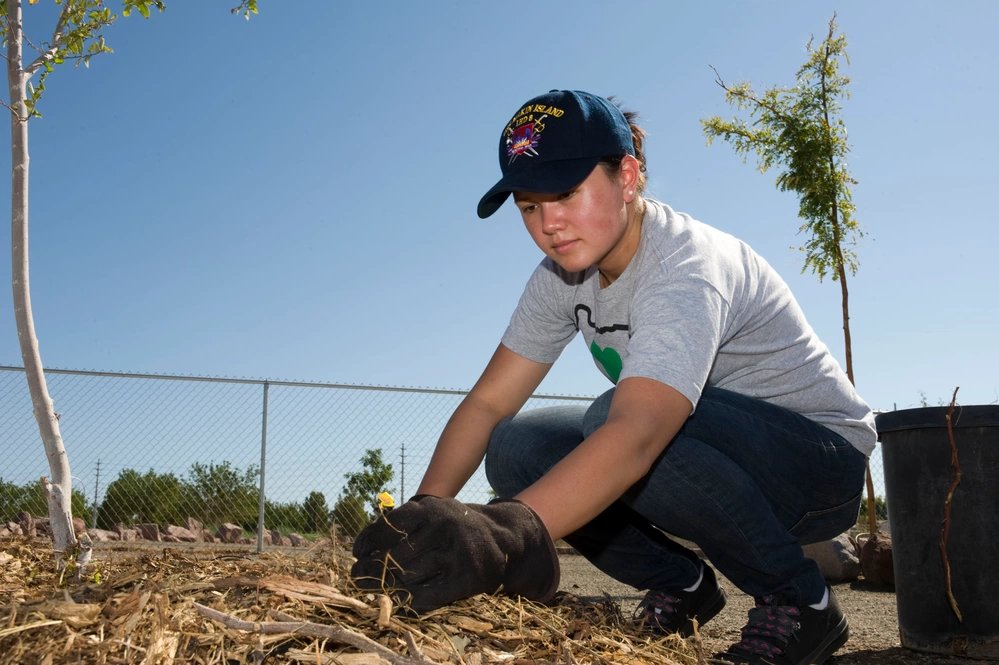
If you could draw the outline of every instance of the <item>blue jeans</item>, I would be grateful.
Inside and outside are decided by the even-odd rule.
[[[706,388],[694,412],[646,476],[595,519],[564,539],[607,575],[637,588],[673,591],[693,585],[700,571],[697,554],[665,534],[695,543],[718,570],[741,590],[755,597],[778,594],[790,604],[803,605],[820,601],[826,585],[815,563],[804,556],[801,545],[832,538],[853,526],[857,518],[866,470],[866,456],[833,431],[787,409],[722,389]],[[486,477],[499,497],[512,497],[537,480],[607,419],[613,388],[588,406],[561,406],[525,411],[502,421],[492,433],[485,460]]]

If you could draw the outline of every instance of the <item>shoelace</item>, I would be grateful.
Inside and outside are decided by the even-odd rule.
[[[791,638],[800,627],[799,618],[801,611],[798,607],[766,604],[770,600],[766,598],[749,612],[748,624],[742,629],[742,639],[730,649],[734,653],[773,657],[782,655]]]

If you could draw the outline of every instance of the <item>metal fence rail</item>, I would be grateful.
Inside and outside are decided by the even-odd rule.
[[[74,475],[74,513],[86,522],[126,538],[138,524],[183,527],[200,537],[255,538],[258,549],[293,532],[322,535],[335,523],[348,534],[354,533],[376,514],[375,495],[385,489],[399,499],[411,496],[424,472],[442,428],[467,391],[343,384],[49,369],[46,374]],[[24,511],[40,517],[47,513],[37,480],[50,473],[36,426],[22,367],[0,367],[0,527]],[[458,496],[464,501],[485,502],[491,494],[481,468]],[[564,403],[589,404],[591,396],[535,395],[525,408]],[[877,494],[884,494],[879,455],[871,461]],[[182,539],[187,535],[175,529],[168,535]]]

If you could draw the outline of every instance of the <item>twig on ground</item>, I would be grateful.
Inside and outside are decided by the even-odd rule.
[[[318,638],[324,638],[353,647],[368,653],[374,653],[395,665],[426,665],[431,662],[420,655],[414,658],[400,655],[364,635],[348,629],[304,621],[253,622],[244,620],[195,602],[193,605],[198,613],[207,618],[218,622],[229,628],[260,634],[279,634],[300,635]]]

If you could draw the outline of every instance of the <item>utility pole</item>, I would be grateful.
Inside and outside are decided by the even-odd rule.
[[[401,479],[400,498],[400,502],[406,502],[405,483],[405,443],[402,443],[401,448]]]
[[[99,508],[98,497],[101,461],[99,457],[96,464],[95,483],[94,496],[93,503],[94,507],[92,528],[97,528],[97,524]]]

